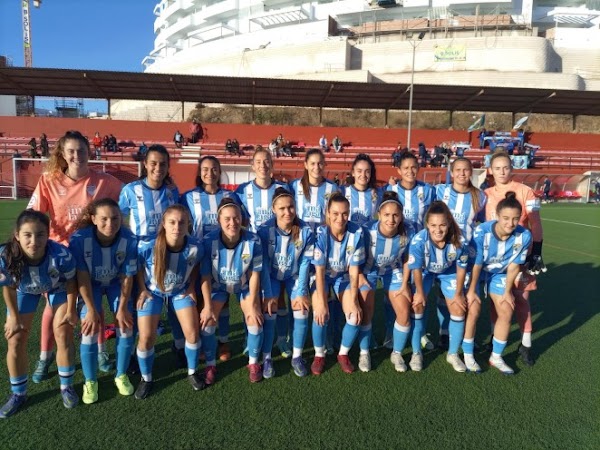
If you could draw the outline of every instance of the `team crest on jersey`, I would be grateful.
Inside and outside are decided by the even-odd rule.
[[[31,198],[28,204],[27,209],[33,209],[35,206],[37,202],[37,197],[34,193]]]
[[[48,269],[48,275],[52,278],[58,277],[59,273],[57,269],[53,266],[50,266]]]
[[[424,200],[424,196],[423,193],[419,192],[417,196],[420,201],[423,201]]]
[[[466,254],[462,255],[461,254],[460,260],[462,263],[466,263],[468,260],[468,255]]]
[[[352,254],[354,252],[355,248],[352,246],[348,246],[346,250],[347,255],[348,254]]]
[[[195,256],[191,254],[188,256],[186,261],[188,266],[193,266],[195,262]]]
[[[315,248],[314,253],[314,259],[318,260],[322,258],[322,251],[319,249]]]
[[[454,261],[455,260],[457,255],[456,254],[455,252],[449,252],[447,256],[448,256],[448,260],[450,261]]]
[[[298,250],[302,247],[303,243],[304,242],[300,239],[299,239],[294,242],[294,244],[296,249]]]
[[[96,186],[92,185],[88,185],[86,188],[88,195],[93,196],[95,194],[96,190]]]
[[[513,248],[514,251],[517,252],[521,249],[522,245],[519,243],[514,243]]]
[[[246,253],[245,253],[241,255],[241,258],[244,263],[247,263],[248,262],[250,258],[250,254]]]
[[[324,197],[326,203],[327,201],[328,203],[330,196],[331,198],[332,193],[326,193]]]
[[[115,257],[118,264],[122,264],[125,258],[125,252],[121,251],[118,251],[115,253]]]
[[[415,259],[414,255],[409,255],[408,262],[408,264],[413,264],[415,263]]]

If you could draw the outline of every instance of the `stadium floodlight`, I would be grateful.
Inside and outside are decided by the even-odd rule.
[[[414,80],[415,66],[415,61],[416,49],[423,39],[425,35],[425,31],[421,31],[418,35],[416,40],[412,39],[414,34],[410,33],[407,33],[408,40],[412,47],[413,51],[412,55],[411,76],[410,90],[409,103],[408,124],[407,139],[407,147],[410,152],[411,146],[412,117],[413,99]]]

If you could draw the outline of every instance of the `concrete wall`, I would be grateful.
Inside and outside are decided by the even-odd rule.
[[[16,97],[7,95],[0,95],[0,116],[16,116]]]

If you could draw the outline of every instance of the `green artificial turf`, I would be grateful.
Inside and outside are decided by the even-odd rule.
[[[185,379],[185,370],[175,370],[170,335],[159,336],[155,366],[155,392],[144,402],[119,396],[112,382],[112,374],[100,374],[99,403],[66,410],[61,404],[55,365],[51,370],[52,378],[38,385],[29,382],[29,400],[20,413],[0,423],[0,448],[152,449],[207,448],[342,448],[375,449],[413,448],[426,449],[600,449],[600,277],[600,206],[575,204],[543,205],[544,258],[549,270],[538,278],[539,289],[531,297],[534,326],[534,348],[537,361],[533,368],[526,368],[517,358],[519,331],[513,326],[505,360],[517,370],[510,378],[488,368],[485,355],[475,355],[485,371],[479,375],[454,373],[439,350],[427,353],[423,372],[396,373],[389,361],[389,350],[379,349],[373,353],[373,372],[345,375],[331,358],[323,375],[297,379],[286,360],[275,358],[276,378],[250,385],[245,367],[246,358],[241,355],[243,333],[238,306],[232,302],[232,345],[235,356],[231,361],[218,364],[218,383],[203,392],[194,392]],[[0,202],[0,238],[5,239],[10,233],[15,218],[24,202]],[[39,325],[30,332],[30,367],[32,371],[38,354]],[[477,342],[485,342],[489,334],[486,304],[479,325]],[[5,362],[0,363],[1,389],[8,395],[9,387]],[[375,333],[379,342],[382,338],[380,292]],[[79,369],[75,377],[76,390],[81,394],[83,375]],[[432,311],[428,329],[436,339],[435,315]],[[7,342],[1,338],[0,351],[5,356]],[[313,354],[309,349],[304,353],[309,363]],[[114,354],[114,339],[107,348]]]

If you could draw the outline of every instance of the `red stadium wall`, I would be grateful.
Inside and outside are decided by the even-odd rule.
[[[187,136],[188,123],[81,119],[12,117],[0,117],[0,131],[4,136],[25,137],[39,136],[43,132],[52,137],[60,136],[68,129],[78,130],[91,138],[97,130],[101,135],[113,133],[119,140],[132,140],[136,142],[170,141],[177,128]],[[398,141],[406,142],[406,129],[360,128],[281,126],[204,123],[207,133],[206,140],[212,142],[225,142],[226,139],[235,137],[243,144],[265,143],[270,138],[282,133],[286,139],[304,143],[308,146],[316,146],[321,135],[325,134],[330,142],[336,133],[346,143],[363,146],[395,146]],[[600,135],[559,133],[537,133],[533,132],[530,142],[548,149],[575,149],[585,150],[600,149]],[[420,130],[413,130],[412,143],[414,148],[421,140],[429,147],[444,141],[466,141],[469,137],[467,131],[431,130]],[[471,138],[476,141],[476,132]]]

